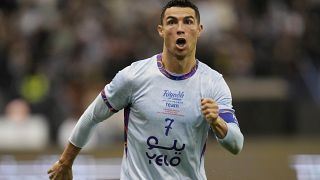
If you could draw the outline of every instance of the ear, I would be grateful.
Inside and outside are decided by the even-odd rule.
[[[203,30],[203,25],[201,24],[199,24],[198,29],[198,36],[199,38]]]
[[[160,36],[161,37],[163,37],[163,26],[162,25],[158,25],[157,29]]]

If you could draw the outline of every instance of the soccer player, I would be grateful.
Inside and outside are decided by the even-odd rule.
[[[72,179],[72,163],[81,149],[86,143],[94,126],[100,122],[106,119],[119,110],[125,108],[125,139],[121,173],[121,180],[138,179],[152,180],[169,179],[175,180],[180,179],[202,180],[206,179],[204,164],[204,155],[208,133],[212,129],[219,143],[233,154],[239,153],[242,149],[244,138],[240,130],[232,105],[232,99],[230,91],[222,75],[195,58],[197,41],[203,29],[200,23],[200,15],[197,7],[188,0],[172,0],[164,6],[161,16],[161,22],[158,26],[158,33],[163,39],[163,51],[147,59],[138,61],[118,72],[114,78],[101,92],[83,114],[80,118],[72,133],[67,146],[59,159],[48,171],[50,179]]]

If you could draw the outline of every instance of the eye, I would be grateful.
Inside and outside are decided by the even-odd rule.
[[[185,22],[185,24],[194,24],[194,21],[191,19],[186,19]]]
[[[168,20],[167,23],[168,25],[172,25],[176,22],[172,19],[170,20]]]

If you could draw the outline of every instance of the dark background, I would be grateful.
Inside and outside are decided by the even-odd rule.
[[[320,1],[312,0],[199,0],[194,2],[200,7],[201,21],[204,25],[204,32],[200,38],[197,50],[197,58],[224,75],[233,95],[233,103],[242,131],[246,138],[245,151],[233,160],[227,155],[219,155],[215,173],[224,177],[217,165],[221,163],[226,168],[231,166],[223,163],[225,158],[229,160],[233,168],[242,167],[241,171],[230,171],[229,175],[224,179],[255,179],[242,166],[241,162],[250,162],[251,154],[257,157],[252,166],[256,166],[274,155],[284,165],[279,168],[283,170],[279,174],[265,173],[274,179],[291,179],[296,177],[291,164],[290,158],[297,154],[319,154],[320,111]],[[117,0],[72,1],[68,0],[0,0],[0,114],[5,118],[10,116],[8,105],[15,100],[21,100],[28,109],[27,116],[41,115],[48,128],[47,146],[40,150],[42,154],[53,148],[53,153],[59,153],[63,145],[59,144],[59,128],[68,120],[76,122],[87,106],[118,71],[137,60],[146,58],[160,52],[162,48],[162,40],[158,35],[156,30],[159,19],[161,7],[166,1],[152,0],[137,0],[133,1]],[[9,148],[2,146],[3,154],[12,152]],[[272,169],[278,162],[271,162],[266,167]],[[260,167],[256,171],[262,173],[265,166]],[[239,172],[243,174],[242,178],[236,177]],[[11,150],[14,151],[24,151],[20,148]],[[209,151],[216,148],[210,146]],[[213,156],[210,151],[208,157]],[[319,177],[319,163],[317,167]],[[103,147],[97,146],[96,150]]]

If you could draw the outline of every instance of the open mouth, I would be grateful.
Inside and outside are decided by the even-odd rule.
[[[183,47],[186,43],[186,39],[182,38],[178,38],[176,41],[176,43],[179,47]]]

